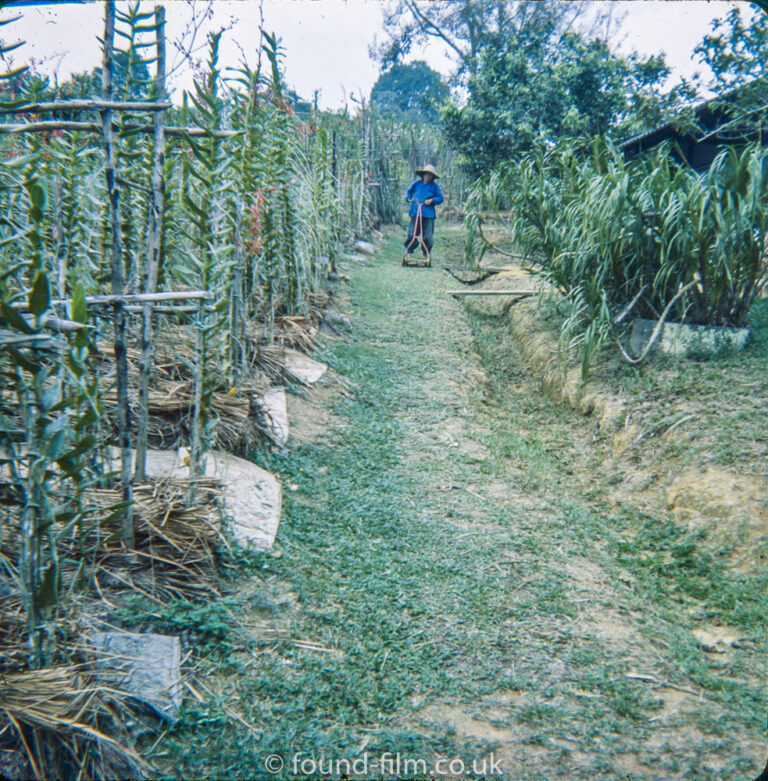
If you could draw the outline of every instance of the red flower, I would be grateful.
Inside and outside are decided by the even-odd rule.
[[[255,192],[255,198],[250,208],[251,234],[251,238],[247,249],[254,254],[259,254],[262,248],[261,231],[261,218],[264,207],[266,203],[266,196],[263,190],[260,189]]]

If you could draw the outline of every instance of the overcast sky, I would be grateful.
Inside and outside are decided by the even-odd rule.
[[[263,0],[264,29],[276,32],[283,42],[286,80],[301,96],[309,98],[319,89],[322,108],[340,108],[350,96],[367,96],[378,75],[378,67],[368,58],[368,48],[381,27],[382,0]],[[100,52],[96,36],[102,33],[103,8],[99,1],[80,3],[61,2],[33,4],[0,12],[0,20],[21,14],[22,19],[0,29],[6,42],[21,38],[28,43],[14,54],[16,65],[31,58],[43,62],[39,69],[49,75],[55,70],[62,81],[74,72],[87,71],[99,64]],[[693,48],[711,28],[712,20],[723,17],[737,4],[750,13],[748,3],[717,0],[618,0],[611,4],[625,21],[614,42],[624,53],[633,49],[646,54],[664,52],[675,73],[689,77],[700,66],[693,60]],[[258,49],[260,17],[258,0],[214,0],[212,18],[206,22],[205,31],[228,27],[221,45],[221,65],[237,66],[243,55],[254,65]],[[177,39],[190,19],[192,7],[204,8],[203,0],[163,0],[167,13],[169,39]],[[443,54],[435,45],[415,53],[415,58],[426,59],[434,69],[446,72],[449,66]],[[175,82],[177,89],[189,86],[189,74],[178,73]],[[143,10],[151,10],[157,2],[145,0]]]

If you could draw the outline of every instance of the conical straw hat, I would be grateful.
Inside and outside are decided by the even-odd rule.
[[[415,174],[420,175],[424,173],[428,173],[432,174],[435,179],[440,178],[440,176],[433,166],[429,164],[427,164],[419,168],[415,169]]]

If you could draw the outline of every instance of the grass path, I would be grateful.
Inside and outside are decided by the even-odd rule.
[[[401,269],[398,240],[390,237],[374,259],[349,270],[353,331],[347,339],[327,342],[324,356],[353,391],[333,402],[335,427],[321,440],[263,460],[287,485],[277,556],[264,556],[238,571],[239,589],[223,606],[243,624],[237,629],[214,622],[205,638],[222,704],[189,706],[183,725],[166,743],[179,776],[284,777],[344,772],[344,760],[371,777],[398,775],[394,757],[401,757],[400,777],[459,769],[478,776],[483,767],[507,779],[754,778],[764,759],[765,705],[759,648],[765,633],[724,654],[704,654],[689,631],[703,605],[720,599],[723,617],[749,627],[763,622],[764,596],[727,577],[711,592],[715,565],[688,549],[684,532],[663,519],[644,519],[610,509],[583,487],[604,478],[590,450],[590,423],[544,399],[526,375],[498,322],[470,315],[443,291],[456,284],[436,269]],[[444,231],[444,254],[457,253],[459,235]],[[225,715],[224,705],[256,729],[252,731]]]

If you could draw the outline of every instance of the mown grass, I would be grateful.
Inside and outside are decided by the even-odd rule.
[[[756,770],[757,765],[738,755],[738,745],[727,746],[729,734],[746,729],[763,735],[767,708],[765,693],[755,675],[768,641],[768,570],[749,575],[727,569],[722,556],[713,555],[705,544],[705,532],[691,532],[668,515],[650,516],[629,505],[617,508],[605,502],[600,491],[589,492],[589,484],[609,484],[620,481],[604,471],[615,466],[614,460],[602,461],[598,447],[585,454],[592,436],[590,423],[571,410],[534,396],[535,380],[526,380],[505,319],[470,310],[469,317],[484,364],[488,369],[499,405],[526,420],[543,452],[536,460],[536,478],[531,487],[549,482],[551,495],[571,498],[557,503],[573,520],[568,533],[585,544],[590,540],[600,540],[597,561],[618,579],[630,578],[645,615],[644,636],[666,651],[661,669],[669,681],[696,686],[721,708],[704,708],[690,720],[690,725],[725,742],[717,746],[723,757],[736,754],[719,777],[700,760],[687,766],[668,757],[659,763],[669,772],[692,778],[727,777],[729,772]],[[750,354],[723,356],[710,363],[674,362],[678,392],[716,395],[724,390],[733,397],[739,396],[739,383],[756,379],[767,348],[763,305],[760,301],[754,316],[756,331]],[[703,653],[688,630],[707,624],[737,627],[744,642],[729,655],[726,674],[717,656]],[[759,422],[752,418],[746,420],[725,402],[720,410],[724,425],[713,424],[713,435],[733,450],[736,443],[760,436]],[[654,376],[654,364],[641,370],[615,369],[626,389],[634,381],[637,394],[663,394],[667,383]],[[642,697],[636,685],[616,694],[616,711],[639,717],[653,711],[652,702]],[[600,666],[600,649],[579,648],[574,657],[581,665]],[[728,374],[738,369],[739,380],[735,383]],[[671,362],[660,362],[668,373]]]
[[[515,779],[617,778],[616,757],[625,752],[643,753],[661,702],[654,688],[625,676],[638,661],[626,650],[591,633],[585,609],[618,611],[637,624],[640,642],[654,653],[648,664],[667,682],[707,692],[700,709],[685,716],[680,730],[702,730],[681,745],[669,731],[670,750],[645,751],[645,761],[661,777],[711,778],[757,764],[738,752],[741,736],[759,730],[760,688],[749,676],[757,651],[746,646],[736,651],[727,677],[712,666],[686,630],[701,618],[680,609],[695,608],[724,623],[739,623],[764,639],[765,598],[757,583],[737,584],[668,519],[649,519],[639,535],[625,533],[643,520],[584,495],[579,470],[600,470],[600,461],[589,449],[589,425],[542,397],[518,361],[502,322],[470,314],[469,325],[445,298],[438,271],[399,269],[399,236],[384,245],[385,258],[354,269],[350,290],[355,328],[350,340],[330,343],[323,357],[357,389],[352,398],[339,398],[333,410],[343,424],[324,440],[281,455],[258,454],[258,461],[279,475],[287,490],[276,555],[258,555],[242,563],[234,578],[239,587],[222,604],[232,619],[227,630],[221,609],[155,611],[155,627],[187,632],[190,643],[199,638],[204,658],[197,663],[218,696],[201,704],[187,697],[183,719],[163,743],[160,759],[175,776],[265,777],[264,758],[274,753],[286,759],[285,778],[294,753],[350,759],[389,751],[409,757],[463,756],[468,760],[500,747],[498,741],[464,734],[449,721],[424,717],[425,707],[456,703],[517,735],[511,752],[528,769]],[[571,562],[587,559],[607,575],[608,584],[582,599],[574,587]],[[466,386],[465,370],[477,348],[490,375],[490,387]],[[496,698],[511,691],[522,695],[505,717],[484,715]],[[443,255],[448,258],[458,245],[446,230]],[[505,485],[508,496],[487,498],[490,485]],[[462,448],[467,438],[485,451]],[[233,711],[255,730],[232,718]]]

